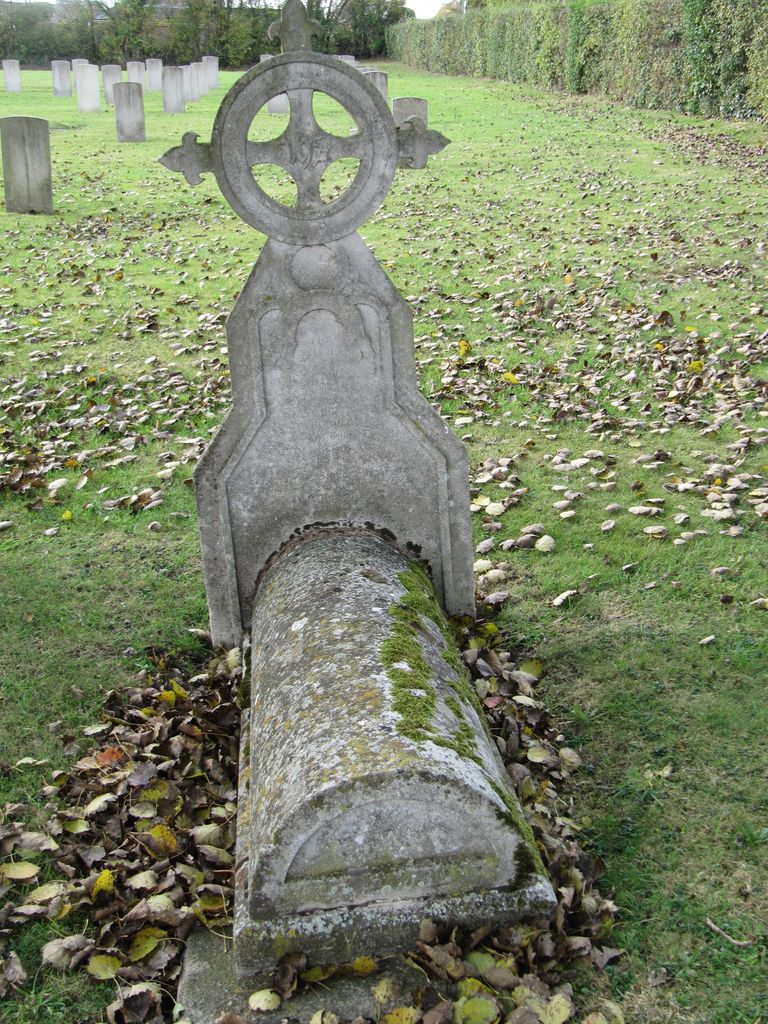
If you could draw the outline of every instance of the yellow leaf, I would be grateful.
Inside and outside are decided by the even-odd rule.
[[[168,933],[162,929],[154,927],[145,927],[135,935],[128,954],[131,961],[137,961],[142,959],[154,950],[161,941],[167,937]]]
[[[248,1004],[251,1009],[258,1012],[264,1012],[277,1009],[281,1006],[281,997],[275,990],[269,989],[263,989],[252,993],[248,1000]]]
[[[177,840],[172,830],[166,824],[159,824],[154,826],[149,830],[149,834],[154,841],[153,845],[163,858],[176,853],[178,846]]]
[[[374,973],[377,969],[377,963],[373,958],[365,956],[358,956],[349,966],[350,973],[358,977],[364,977]]]
[[[702,371],[704,367],[704,363],[700,360],[692,360],[688,365],[687,369],[689,373],[698,373]]]
[[[570,285],[574,283],[575,279],[572,273],[565,274],[563,279],[566,284]]]
[[[61,521],[66,522],[71,521],[73,517],[73,513],[69,510],[65,510],[61,515]]]
[[[562,993],[557,993],[554,997],[547,1002],[544,1012],[540,1014],[541,1024],[564,1024],[572,1015],[574,1008],[569,998]]]
[[[4,864],[0,864],[0,876],[6,880],[11,881],[28,881],[35,877],[39,871],[39,866],[27,861],[20,861]]]
[[[337,965],[332,964],[326,965],[317,965],[310,968],[300,974],[300,977],[303,982],[310,984],[323,981],[335,974],[337,970]]]
[[[74,820],[64,821],[62,824],[63,830],[71,834],[80,834],[88,830],[89,826],[85,819],[76,819]]]
[[[510,383],[514,385],[518,383],[518,379],[514,373],[510,372],[505,372],[503,375],[503,379]]]
[[[171,690],[167,690],[169,691],[164,691],[159,695],[159,699],[168,704],[171,708],[175,708],[176,698],[176,694]]]
[[[61,895],[67,890],[67,883],[60,881],[51,881],[36,888],[26,895],[25,899],[27,903],[44,903]]]
[[[122,966],[121,960],[117,956],[103,955],[95,955],[90,958],[86,969],[88,973],[101,980],[108,980],[114,978],[117,972]]]
[[[114,891],[115,879],[113,872],[108,869],[104,869],[98,876],[94,884],[91,895],[94,900],[101,894],[111,895]]]
[[[543,669],[543,662],[538,659],[530,659],[519,665],[519,671],[525,672],[537,678],[537,679],[541,676]]]
[[[404,1006],[396,1008],[384,1015],[381,1019],[383,1024],[415,1024],[421,1012],[414,1007]]]
[[[189,696],[188,692],[174,680],[171,680],[171,686],[173,691],[177,697],[183,699],[187,699]]]
[[[470,343],[465,339],[461,339],[459,342],[459,355],[463,358],[469,355],[472,351],[472,347]]]

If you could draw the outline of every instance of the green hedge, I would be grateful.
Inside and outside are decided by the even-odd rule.
[[[428,21],[410,19],[391,28],[386,35],[389,56],[421,70],[525,82],[578,93],[600,91],[636,106],[684,109],[700,113],[745,116],[768,113],[768,0],[533,0],[508,6],[469,10],[465,16],[441,16]]]

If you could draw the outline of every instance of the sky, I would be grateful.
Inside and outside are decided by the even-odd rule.
[[[413,10],[418,18],[431,18],[443,4],[446,0],[406,0],[406,6]]]

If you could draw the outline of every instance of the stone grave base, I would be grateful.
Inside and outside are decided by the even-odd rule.
[[[409,1004],[415,992],[430,985],[448,1000],[455,998],[455,985],[430,977],[403,957],[391,957],[382,962],[379,971],[364,978],[331,978],[287,1000],[276,1011],[256,1013],[248,1008],[248,997],[259,988],[269,987],[269,979],[260,984],[239,981],[237,977],[232,939],[200,929],[192,934],[188,942],[177,998],[184,1008],[184,1016],[194,1024],[215,1024],[223,1013],[236,1014],[245,1020],[274,1024],[287,1020],[307,1024],[316,1011],[325,1010],[335,1013],[339,1018],[352,1020],[360,1016],[375,1020],[395,1007]]]

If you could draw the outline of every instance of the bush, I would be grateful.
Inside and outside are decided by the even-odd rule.
[[[526,82],[576,92],[603,92],[636,106],[684,109],[699,113],[743,116],[760,112],[768,115],[768,0],[554,0],[532,0],[507,6],[470,9],[465,16],[444,15],[428,21],[412,20],[393,27],[386,35],[389,56],[422,70]]]

